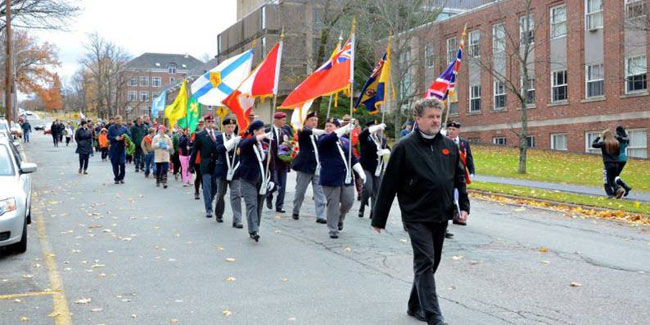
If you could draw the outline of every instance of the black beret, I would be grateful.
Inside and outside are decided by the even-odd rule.
[[[461,123],[454,121],[452,121],[447,123],[447,127],[461,128]]]
[[[331,123],[335,125],[336,127],[340,127],[341,124],[340,123],[338,119],[336,118],[330,118],[325,122],[327,123]]]
[[[264,127],[264,122],[260,120],[256,120],[250,124],[248,130],[251,134],[254,130],[257,130]]]

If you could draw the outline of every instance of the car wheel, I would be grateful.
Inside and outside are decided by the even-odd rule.
[[[19,254],[25,253],[27,249],[27,223],[25,223],[23,229],[21,240],[21,241],[8,247],[9,250],[14,253]]]
[[[26,219],[27,220],[27,224],[31,224],[32,223],[31,214],[32,210],[31,212],[31,203],[30,203]]]

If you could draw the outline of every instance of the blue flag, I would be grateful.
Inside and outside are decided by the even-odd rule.
[[[164,90],[159,96],[152,101],[152,105],[151,112],[153,118],[159,117],[158,116],[158,112],[160,111],[164,111],[166,104],[166,93]]]

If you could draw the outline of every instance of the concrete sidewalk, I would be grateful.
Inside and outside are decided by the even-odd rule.
[[[473,181],[521,186],[550,190],[554,190],[573,193],[589,195],[605,196],[604,189],[601,187],[597,187],[581,185],[557,183],[510,178],[481,175],[475,175]],[[633,189],[625,199],[635,201],[650,202],[650,193],[637,191]]]

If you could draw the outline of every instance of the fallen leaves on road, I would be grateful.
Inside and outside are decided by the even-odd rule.
[[[77,304],[87,304],[91,302],[93,300],[90,298],[80,298],[82,299],[75,300],[74,303]]]
[[[349,247],[347,247],[343,249],[345,250],[343,251],[347,252],[351,252],[351,248]]]
[[[225,259],[225,261],[230,262],[235,262],[235,258],[229,257]]]
[[[575,282],[571,282],[570,285],[570,287],[581,287],[582,285],[581,283]]]
[[[226,316],[226,317],[231,315],[233,313],[230,311],[226,308],[226,309],[222,311],[222,315]]]
[[[541,263],[546,264],[547,264],[547,265],[551,263],[550,261],[546,260],[542,260]]]
[[[61,315],[59,312],[53,312],[49,314],[48,317],[57,317]]]
[[[538,251],[541,253],[547,253],[548,251],[548,249],[544,247],[540,247]]]
[[[232,282],[236,281],[236,278],[231,276],[230,276],[226,278],[227,283],[228,282]]]
[[[453,255],[452,260],[457,261],[464,259],[464,257],[460,255],[456,255],[458,256],[454,256]]]
[[[24,316],[20,318],[20,321],[24,322],[28,322],[29,320],[30,319]]]

